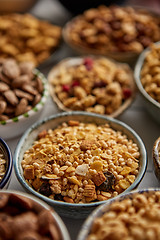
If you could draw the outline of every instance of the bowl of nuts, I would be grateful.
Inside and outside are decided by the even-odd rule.
[[[127,125],[115,119],[93,113],[81,112],[76,111],[74,112],[65,112],[53,115],[34,124],[27,130],[20,140],[15,152],[14,161],[15,172],[18,179],[21,184],[26,190],[47,202],[61,215],[76,218],[84,218],[96,207],[124,192],[128,192],[137,187],[142,179],[146,169],[147,159],[145,147],[139,136]]]
[[[35,67],[42,67],[52,60],[58,49],[60,45],[61,39],[61,27],[58,26],[44,20],[39,19],[27,13],[25,14],[11,13],[9,14],[4,14],[0,16],[0,21],[3,27],[0,27],[0,33],[1,37],[0,44],[0,58],[14,58],[16,61],[21,62],[28,61],[33,63]]]
[[[154,44],[149,48],[148,48],[140,55],[136,64],[134,73],[136,84],[142,96],[144,101],[144,105],[149,114],[159,123],[160,123],[160,73],[159,75],[160,67],[160,60],[159,62],[160,54],[160,43],[158,42]]]
[[[46,102],[48,94],[48,89],[47,82],[43,74],[39,72],[39,70],[33,68],[33,64],[29,62],[24,62],[19,64],[13,59],[1,59],[0,66],[0,128],[0,133],[2,138],[7,139],[12,138],[21,134],[33,123],[39,118],[43,111],[43,107]]]
[[[48,79],[50,86],[50,94],[53,100],[61,110],[66,111],[84,111],[107,115],[111,117],[116,117],[123,113],[131,104],[133,102],[136,92],[136,87],[133,76],[132,71],[128,65],[123,63],[118,63],[112,60],[102,56],[85,56],[81,57],[74,57],[65,59],[60,62],[52,68],[48,75]]]
[[[157,139],[156,140],[153,147],[152,154],[154,165],[155,174],[158,180],[160,181],[160,137]]]
[[[70,47],[75,49],[75,50],[84,54],[93,54],[104,55],[112,58],[119,61],[128,62],[134,62],[138,56],[150,43],[155,42],[160,40],[160,30],[159,26],[160,20],[159,15],[148,10],[139,8],[127,6],[122,7],[118,6],[98,6],[100,7],[88,9],[82,14],[74,18],[66,24],[63,30],[63,35],[64,39]]]
[[[83,225],[79,234],[77,240],[89,240],[96,239],[101,240],[105,239],[108,240],[112,239],[116,240],[121,239],[130,239],[134,240],[139,239],[149,239],[156,240],[160,237],[159,224],[159,218],[160,210],[159,206],[160,200],[160,189],[155,189],[151,188],[153,189],[136,190],[118,197],[113,200],[109,201],[95,210],[88,218]]]
[[[16,191],[6,190],[0,191],[0,235],[3,240],[9,240],[7,239],[18,240],[32,239],[63,240],[70,240],[69,234],[63,222],[54,210],[50,208],[47,204],[40,200],[28,194]]]
[[[9,147],[5,141],[1,138],[0,139],[0,189],[6,189],[8,186],[10,182],[12,170],[13,168],[13,161],[11,152]]]

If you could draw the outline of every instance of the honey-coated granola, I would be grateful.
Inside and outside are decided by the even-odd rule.
[[[4,156],[4,155],[0,149],[0,182],[1,182],[5,174],[6,170],[6,160]]]
[[[52,199],[73,203],[89,203],[95,201],[102,201],[114,197],[125,190],[134,182],[139,170],[139,163],[140,153],[137,144],[127,138],[122,132],[114,130],[107,124],[98,126],[92,123],[83,123],[75,120],[71,120],[67,123],[64,123],[55,129],[43,130],[39,135],[37,140],[33,143],[32,147],[25,152],[21,163],[22,165],[24,177],[29,185],[42,194],[47,196]]]
[[[89,57],[85,57],[78,63],[74,65],[69,65],[60,64],[57,74],[50,79],[51,86],[53,86],[53,91],[56,97],[60,103],[64,105],[65,110],[80,110],[102,114],[108,114],[106,115],[114,114],[127,100],[133,96],[133,77],[131,71],[127,65],[120,65],[108,59],[102,57],[98,58]]]
[[[160,240],[160,230],[159,226],[160,218],[160,191],[156,191],[149,193],[137,193],[132,196],[134,197],[123,199],[125,200],[117,201],[113,202],[106,210],[103,215],[95,219],[91,228],[91,230],[86,240],[121,240],[119,239],[128,240]]]
[[[144,63],[142,67],[141,74],[141,82],[146,92],[156,101],[160,103],[160,46],[153,45],[152,44],[151,49],[148,53],[145,58]]]
[[[61,33],[61,28],[55,25],[53,25],[46,21],[40,20],[29,14],[10,14],[6,15],[1,15],[0,18],[0,58],[7,58],[11,57],[16,59],[19,62],[29,61],[34,63],[35,67],[41,63],[49,57],[54,51],[60,43]]]

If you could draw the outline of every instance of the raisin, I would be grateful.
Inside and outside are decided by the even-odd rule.
[[[55,160],[51,160],[46,163],[51,165],[55,163]]]
[[[47,197],[52,194],[49,183],[48,182],[44,182],[41,186],[39,190],[39,194],[40,193],[43,195],[47,196]]]
[[[63,198],[61,194],[55,194],[54,199],[54,200],[63,201]]]
[[[98,190],[105,191],[112,191],[113,190],[113,186],[115,182],[115,178],[114,174],[108,171],[103,173],[104,174],[106,178],[105,182],[104,182],[99,186],[97,188]]]

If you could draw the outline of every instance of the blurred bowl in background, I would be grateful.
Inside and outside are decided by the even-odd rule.
[[[10,182],[12,170],[13,168],[13,161],[11,152],[9,147],[5,141],[1,138],[0,139],[0,189],[6,189],[8,186]]]
[[[0,0],[0,13],[5,13],[20,12],[20,13],[29,11],[38,1],[39,0]]]
[[[137,86],[143,98],[144,102],[144,106],[148,112],[154,119],[156,122],[160,123],[160,103],[157,101],[147,93],[142,84],[141,79],[142,67],[143,69],[144,64],[147,54],[151,52],[151,50],[152,49],[148,48],[141,53],[136,63],[134,71],[134,75],[136,83]],[[154,73],[152,72],[154,71],[153,68],[157,66],[159,69],[160,71],[160,67],[156,64],[158,60],[160,64],[160,62],[156,55],[151,59],[150,57],[150,64],[152,64],[148,67],[151,68],[147,70],[146,75],[150,75],[151,79],[150,80],[152,84],[152,78]],[[153,45],[159,47],[160,47],[160,42],[158,42]],[[158,84],[157,86],[157,91],[158,89]],[[157,73],[155,72],[155,74],[159,74]],[[144,76],[143,77],[144,79]]]

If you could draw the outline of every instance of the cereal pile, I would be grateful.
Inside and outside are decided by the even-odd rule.
[[[59,65],[59,69],[55,75],[50,81],[51,85],[53,88],[54,93],[65,109],[64,110],[72,109],[73,110],[80,110],[102,114],[106,114],[109,115],[113,113],[129,98],[134,94],[132,93],[133,87],[133,77],[131,71],[127,65],[121,64],[117,64],[110,60],[102,57],[96,58],[87,57],[82,59],[80,63],[72,66],[64,65],[63,62]]]
[[[54,129],[45,130],[41,132],[31,148],[26,151],[21,163],[23,170],[24,177],[29,185],[42,194],[52,199],[73,203],[89,203],[95,201],[102,201],[114,197],[125,190],[134,182],[139,170],[139,161],[140,155],[138,147],[132,140],[127,139],[127,136],[121,132],[113,130],[108,124],[98,126],[92,123],[84,123],[77,121],[71,120],[67,123],[65,123]]]
[[[0,193],[0,239],[3,240],[62,240],[62,238],[59,230],[55,220],[53,216],[50,211],[51,210],[44,209],[38,204],[37,204],[30,199],[20,195],[16,194],[10,194]]]
[[[42,62],[48,58],[54,51],[60,43],[61,33],[61,28],[57,26],[51,24],[46,21],[43,21],[36,18],[29,14],[11,14],[7,15],[1,15],[0,18],[0,57],[5,58],[11,57],[16,59],[18,62],[29,61],[33,62],[35,66],[39,65]]]
[[[12,118],[16,117],[27,112],[32,109],[35,105],[39,103],[42,97],[44,88],[42,80],[38,76],[32,72],[33,68],[33,64],[28,62],[18,63],[13,59],[1,59],[0,62],[0,121],[5,121]]]
[[[128,7],[110,6],[112,7],[100,6],[97,8],[89,9],[77,18],[71,22],[71,27],[68,26],[68,37],[73,44],[86,48],[90,49],[97,50],[103,54],[107,52],[134,52],[139,53],[145,48],[151,44],[149,43],[155,42],[160,40],[160,22],[159,18],[154,16],[146,11],[142,11]]]
[[[5,176],[6,166],[6,159],[5,161],[4,155],[1,151],[0,149],[0,183],[2,181],[4,174]]]
[[[160,218],[160,192],[158,191],[154,193],[145,193],[137,194],[133,195],[133,199],[128,199],[130,198],[125,199],[120,202],[116,201],[111,204],[104,215],[94,220],[93,225],[90,233],[86,240],[117,240],[121,239],[126,240],[156,240],[160,239],[160,230],[159,226]]]
[[[155,100],[160,103],[160,47],[152,44],[151,49],[146,56],[144,62],[141,72],[141,82],[146,92]]]

